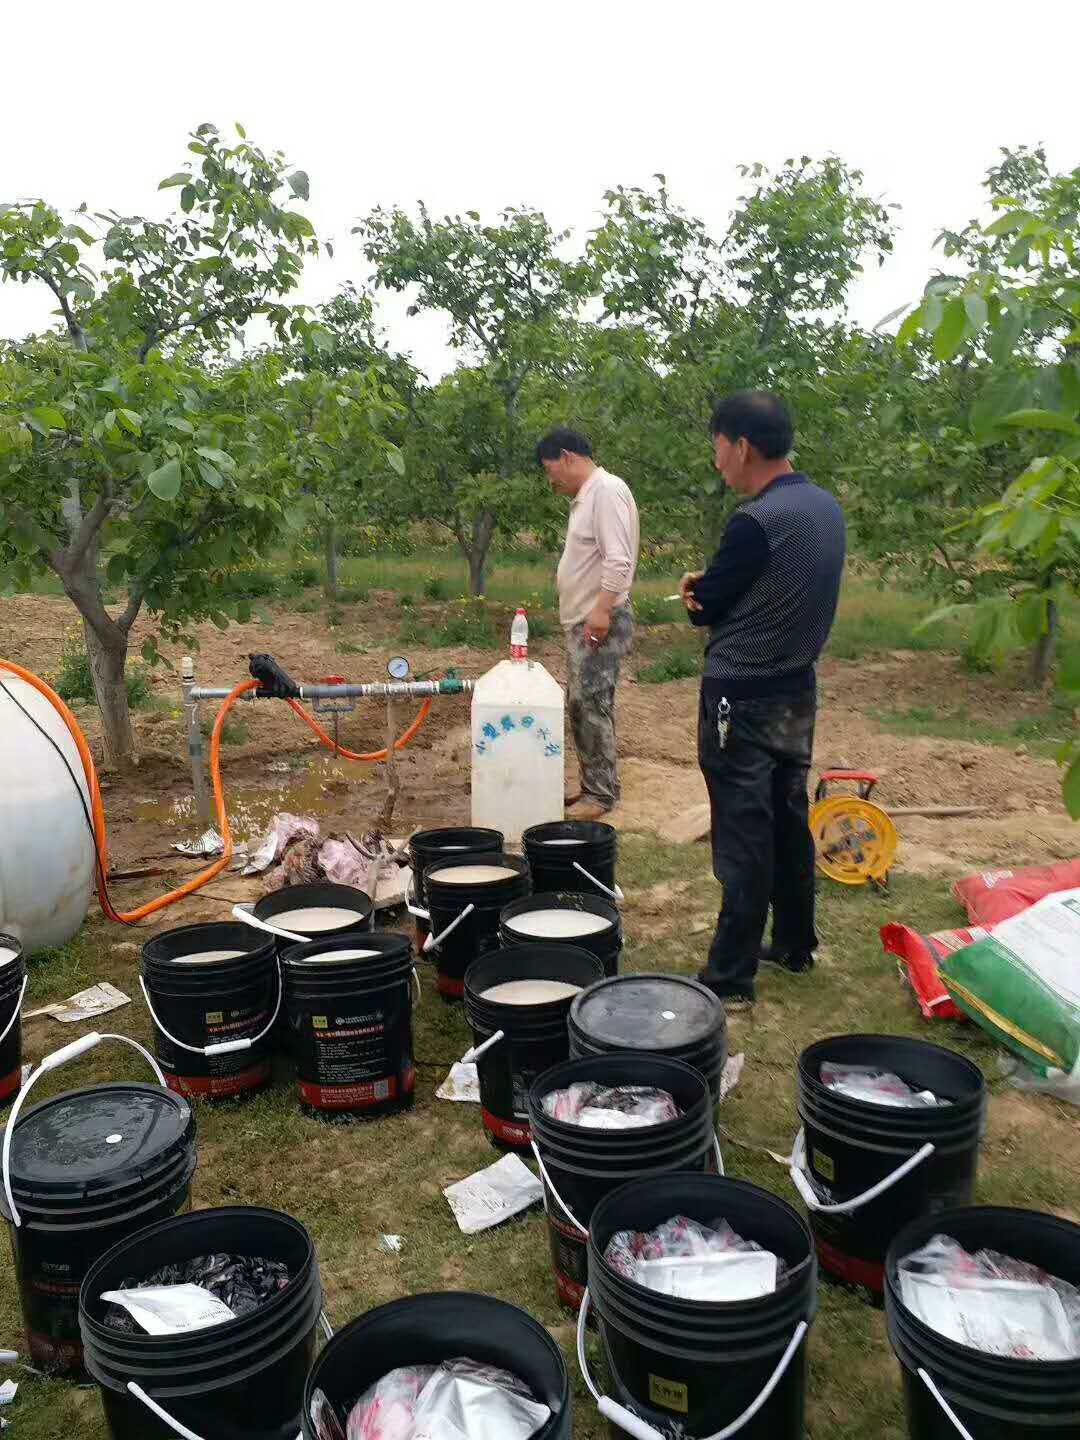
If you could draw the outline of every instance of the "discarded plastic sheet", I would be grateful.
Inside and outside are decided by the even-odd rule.
[[[404,1237],[396,1234],[380,1234],[377,1243],[377,1247],[381,1252],[395,1254],[401,1253],[404,1247]]]
[[[241,873],[246,876],[260,874],[269,869],[281,855],[290,841],[302,836],[318,837],[320,830],[319,822],[313,818],[296,816],[286,812],[281,812],[273,817],[266,833],[253,851],[249,848],[248,860]]]
[[[721,1076],[718,1099],[721,1103],[736,1087],[739,1083],[745,1062],[745,1055],[742,1051],[734,1055],[729,1055],[724,1065]]]
[[[490,1166],[463,1180],[446,1187],[443,1192],[463,1234],[472,1234],[490,1228],[537,1203],[543,1198],[543,1188],[539,1181],[516,1155],[508,1154]]]
[[[855,1100],[895,1108],[928,1108],[946,1104],[930,1091],[915,1091],[898,1076],[873,1067],[849,1066],[826,1062],[821,1065],[821,1081],[829,1089]]]
[[[28,1020],[45,1014],[61,1023],[75,1023],[92,1019],[130,1003],[130,997],[108,982],[100,982],[70,997],[67,1001],[45,1006],[23,1014],[23,1020]]]
[[[1080,1290],[1034,1266],[993,1251],[984,1250],[971,1255],[949,1236],[939,1235],[900,1262],[899,1275],[902,1299],[906,1307],[929,1327],[957,1343],[989,1354],[1016,1359],[1058,1361],[1080,1358]]]
[[[552,1119],[586,1128],[616,1130],[648,1127],[678,1118],[680,1112],[670,1093],[654,1088],[638,1086],[605,1087],[594,1082],[577,1082],[563,1090],[552,1091],[543,1098],[543,1109]]]
[[[287,1285],[290,1277],[287,1265],[283,1262],[254,1257],[218,1253],[195,1257],[177,1264],[165,1265],[127,1289],[134,1290],[157,1287],[198,1286],[225,1305],[235,1318],[250,1314],[269,1301]],[[138,1332],[126,1308],[113,1305],[105,1314],[105,1324],[131,1334]]]
[[[346,1433],[334,1407],[320,1388],[313,1391],[310,1409],[310,1418],[315,1429],[316,1440],[347,1440]]]
[[[208,1328],[236,1318],[230,1308],[203,1287],[192,1284],[180,1284],[169,1286],[148,1286],[104,1292],[101,1299],[121,1307],[150,1335],[164,1335]]]
[[[207,858],[221,855],[224,851],[224,840],[216,829],[210,826],[203,834],[193,841],[174,843],[171,848],[178,853],[195,858]]]
[[[437,1098],[449,1101],[469,1103],[480,1103],[478,1068],[476,1063],[454,1062],[450,1071],[436,1092]]]
[[[1002,1055],[1002,1072],[1011,1087],[1024,1092],[1045,1095],[1080,1107],[1080,1062],[1071,1074],[1051,1068],[1044,1077],[1015,1057]]]
[[[347,1440],[527,1440],[545,1425],[551,1413],[548,1407],[536,1401],[524,1383],[511,1373],[463,1358],[449,1361],[434,1369],[430,1366],[404,1367],[382,1377],[354,1406],[348,1419]]]
[[[0,1405],[5,1405],[10,1403],[15,1397],[17,1392],[18,1386],[17,1382],[8,1380],[0,1384]]]

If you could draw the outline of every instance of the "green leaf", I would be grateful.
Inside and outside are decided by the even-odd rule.
[[[188,184],[191,179],[190,172],[177,172],[161,181],[158,186],[159,190]]]
[[[405,472],[405,460],[399,449],[395,448],[387,451],[387,464],[400,476],[404,476]]]
[[[1063,781],[1063,799],[1069,814],[1073,819],[1080,819],[1080,755],[1069,766]]]
[[[1057,675],[1057,683],[1061,689],[1071,693],[1080,692],[1080,646],[1073,646],[1061,653],[1059,660]]]
[[[141,433],[141,416],[133,410],[125,408],[118,408],[115,413],[118,424],[130,433],[137,435]]]
[[[1016,411],[1004,417],[1001,423],[1014,428],[1029,428],[1049,430],[1080,438],[1080,423],[1068,416],[1057,412],[1043,409],[1031,408]]]
[[[123,581],[127,573],[128,560],[126,553],[120,552],[111,557],[106,567],[106,573],[109,583],[118,584]]]
[[[1014,210],[985,227],[983,234],[990,236],[1000,236],[1011,233],[1022,228],[1030,218],[1030,212],[1019,210]]]
[[[897,334],[897,343],[902,346],[909,343],[924,326],[924,312],[922,307],[918,307],[908,315],[899,328]]]
[[[218,448],[203,446],[198,446],[195,453],[224,470],[232,472],[235,468],[235,463],[230,455]]]
[[[981,295],[969,294],[964,297],[964,307],[972,333],[976,334],[982,330],[987,323],[989,314],[987,302]]]
[[[66,418],[62,411],[52,406],[40,406],[34,408],[30,413],[39,421],[40,425],[48,428],[59,429],[66,428]]]
[[[973,608],[970,604],[951,604],[940,608],[922,620],[914,629],[913,633],[920,633],[946,620],[955,618],[962,614],[968,614]]]
[[[1010,357],[1025,328],[1026,318],[1023,312],[1017,309],[1011,309],[1003,311],[993,327],[990,343],[990,356],[995,365],[1003,365]]]
[[[247,137],[246,131],[243,125],[239,122],[235,122],[235,128],[241,139],[246,139]]]
[[[1008,536],[1008,545],[1010,549],[1023,550],[1040,538],[1052,518],[1051,512],[1035,505],[1031,505],[1021,511],[1015,525],[1011,529]]]
[[[147,485],[151,492],[161,500],[170,502],[176,499],[181,486],[182,474],[180,462],[174,458],[154,470],[147,478]]]
[[[961,349],[967,337],[968,317],[964,301],[954,297],[945,307],[941,323],[935,331],[933,345],[935,356],[942,361],[951,360]]]
[[[1015,626],[1020,639],[1028,646],[1033,645],[1046,631],[1047,607],[1047,595],[1043,592],[1033,592],[1024,596],[1015,604],[1013,617]]]
[[[288,177],[288,182],[294,196],[305,200],[309,200],[309,178],[306,172],[302,170],[298,170],[291,173]]]
[[[178,416],[169,416],[166,422],[170,427],[186,435],[194,435],[194,426],[186,418]]]
[[[288,529],[298,534],[305,530],[308,522],[308,513],[302,506],[295,506],[285,510],[283,519]]]
[[[208,462],[200,458],[197,462],[199,472],[204,482],[216,491],[222,489],[224,484],[223,478],[218,470]]]
[[[185,213],[189,213],[194,207],[196,199],[196,192],[193,186],[186,184],[181,193],[181,208]]]

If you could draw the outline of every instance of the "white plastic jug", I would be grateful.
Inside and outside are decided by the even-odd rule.
[[[475,683],[472,702],[472,825],[500,829],[508,843],[519,843],[524,830],[534,825],[564,818],[564,697],[562,687],[539,663],[503,660]]]

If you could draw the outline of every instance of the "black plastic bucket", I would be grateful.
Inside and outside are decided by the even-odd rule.
[[[611,1191],[627,1183],[661,1173],[715,1170],[714,1109],[709,1088],[700,1073],[682,1062],[653,1055],[612,1055],[566,1061],[544,1072],[534,1083],[529,1094],[530,1129],[544,1168],[545,1204],[557,1297],[572,1310],[577,1312],[587,1280],[587,1232],[595,1206]],[[620,1130],[590,1129],[550,1117],[542,1108],[545,1096],[579,1082],[593,1082],[608,1087],[631,1085],[661,1089],[671,1094],[681,1112],[677,1118],[652,1126]],[[552,1190],[574,1216],[572,1221]]]
[[[20,1090],[22,1059],[21,1004],[25,986],[26,966],[21,942],[15,937],[0,932],[0,1104],[9,1100]]]
[[[910,1440],[957,1440],[957,1429],[919,1372],[924,1371],[939,1394],[975,1440],[1049,1440],[1080,1435],[1080,1359],[1050,1362],[1000,1357],[964,1346],[932,1330],[903,1303],[898,1276],[899,1263],[939,1234],[948,1235],[970,1253],[989,1248],[1035,1265],[1074,1286],[1080,1286],[1080,1225],[1052,1215],[1018,1209],[972,1207],[921,1217],[895,1237],[886,1261],[885,1302],[889,1339],[901,1366]]]
[[[605,976],[616,975],[623,942],[622,914],[614,903],[600,896],[577,893],[547,893],[524,897],[506,906],[500,918],[500,932],[503,945],[542,944],[561,944],[587,950],[597,956],[603,964]],[[564,926],[568,932],[541,936],[528,930],[543,923],[534,917],[545,912],[557,912],[556,926]],[[584,933],[572,933],[576,922],[594,927]]]
[[[502,983],[519,980],[556,980],[584,989],[603,977],[602,963],[592,954],[566,946],[532,945],[494,951],[471,964],[465,978],[465,1008],[477,1048],[501,1031],[503,1038],[481,1054],[477,1060],[483,1124],[491,1140],[499,1147],[526,1151],[530,1149],[529,1090],[537,1076],[569,1056],[567,1017],[574,994],[542,1003],[516,1004],[487,999],[485,992]]]
[[[271,1078],[272,1030],[282,1000],[275,939],[241,922],[193,924],[169,930],[147,941],[143,948],[141,974],[153,1020],[155,1053],[171,1089],[188,1096],[212,1099],[242,1095],[264,1086]],[[215,1054],[212,1047],[234,1041],[250,1041],[247,1047]]]
[[[349,1113],[373,1117],[412,1106],[415,1085],[411,988],[415,962],[408,937],[389,932],[364,932],[287,948],[281,958],[286,1014],[297,1064],[300,1100],[313,1110],[328,1113]]]
[[[620,976],[608,979],[577,998],[571,1008],[569,1023],[571,1055],[576,1057],[624,1051],[649,1052],[684,1061],[703,1074],[717,1100],[727,1052],[726,1016],[722,1004],[710,990],[685,976],[648,974]]]
[[[572,1417],[568,1378],[561,1352],[544,1327],[520,1308],[486,1295],[448,1292],[413,1295],[375,1308],[340,1330],[317,1358],[304,1390],[302,1440],[319,1440],[311,1418],[312,1396],[320,1390],[336,1410],[343,1428],[351,1406],[380,1378],[395,1368],[413,1365],[436,1365],[462,1356],[504,1369],[526,1382],[538,1402],[546,1404],[553,1413],[532,1440],[572,1440]]]
[[[885,1255],[897,1231],[921,1216],[968,1203],[973,1199],[980,1142],[985,1129],[987,1100],[984,1076],[976,1065],[952,1051],[922,1041],[887,1035],[846,1035],[821,1040],[803,1051],[797,1066],[797,1107],[806,1140],[796,1142],[796,1169],[800,1171],[822,1268],[833,1278],[882,1293]],[[855,1100],[826,1087],[820,1077],[822,1062],[874,1067],[897,1075],[917,1091],[928,1090],[951,1103],[936,1107],[900,1108]],[[814,1207],[847,1203],[884,1181],[930,1145],[934,1149],[880,1195],[848,1213],[825,1213]]]
[[[529,893],[531,881],[527,862],[522,858],[487,852],[477,855],[462,854],[436,861],[425,873],[424,885],[427,892],[431,934],[438,938],[453,924],[454,928],[435,950],[438,989],[444,1000],[454,1001],[463,999],[465,973],[471,963],[485,953],[499,947],[499,915],[510,902]],[[476,865],[495,868],[509,873],[481,882],[458,883],[453,880],[453,871]],[[470,905],[474,908],[459,924],[459,918]]]
[[[816,1261],[809,1227],[793,1208],[770,1193],[746,1182],[701,1175],[659,1175],[625,1184],[596,1205],[590,1227],[588,1266],[590,1302],[595,1306],[612,1390],[611,1398],[666,1434],[676,1424],[680,1436],[709,1437],[736,1421],[758,1401],[781,1366],[785,1367],[765,1401],[739,1431],[740,1440],[803,1440],[807,1368],[806,1330],[816,1314]],[[743,1239],[754,1241],[786,1262],[787,1272],[772,1295],[734,1302],[701,1302],[664,1295],[616,1274],[602,1261],[606,1246],[616,1231],[649,1231],[678,1214],[709,1226],[722,1217]]]
[[[127,1389],[132,1381],[174,1418],[204,1440],[296,1440],[304,1383],[314,1357],[322,1293],[316,1256],[310,1236],[299,1222],[280,1212],[248,1206],[204,1210],[154,1225],[114,1247],[86,1274],[79,1299],[79,1315],[87,1368],[98,1383],[111,1440],[175,1440],[176,1432]],[[209,1328],[165,1336],[128,1334],[106,1325],[101,1294],[138,1281],[162,1266],[214,1253],[255,1256],[288,1264],[290,1283],[257,1311]]]
[[[617,833],[613,826],[600,822],[578,821],[555,821],[531,827],[523,833],[522,846],[532,872],[534,894],[579,892],[610,897],[616,885]]]
[[[255,904],[253,912],[256,918],[311,940],[329,939],[366,929],[370,923],[373,907],[371,897],[356,887],[327,883],[288,886],[263,897]],[[299,918],[290,918],[294,912],[308,909],[345,911],[349,917],[336,924],[312,928],[301,923]],[[280,939],[276,942],[280,953],[296,942]]]
[[[501,831],[479,827],[445,827],[416,832],[409,841],[410,860],[413,878],[413,892],[417,905],[424,910],[428,905],[425,881],[425,871],[440,859],[451,858],[462,853],[479,854],[503,853],[504,837]],[[417,946],[422,945],[430,931],[428,922],[416,916]]]
[[[152,1222],[175,1214],[187,1206],[195,1161],[195,1116],[188,1101],[154,1084],[114,1083],[64,1093],[33,1106],[16,1120],[11,1149],[11,1187],[21,1223],[15,1227],[6,1195],[0,1197],[0,1212],[8,1222],[30,1359],[42,1368],[81,1374],[83,1361],[78,1318],[79,1287],[87,1271],[104,1252]]]

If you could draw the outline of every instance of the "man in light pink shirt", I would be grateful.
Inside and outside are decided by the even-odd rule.
[[[615,694],[622,660],[631,652],[634,619],[629,602],[639,551],[640,533],[637,506],[626,482],[595,464],[588,439],[573,430],[558,427],[543,437],[536,450],[555,493],[572,497],[564,550],[557,571],[560,617],[568,638],[568,709],[581,772],[581,794],[568,797],[568,818],[596,819],[613,808],[619,798],[615,730]]]

